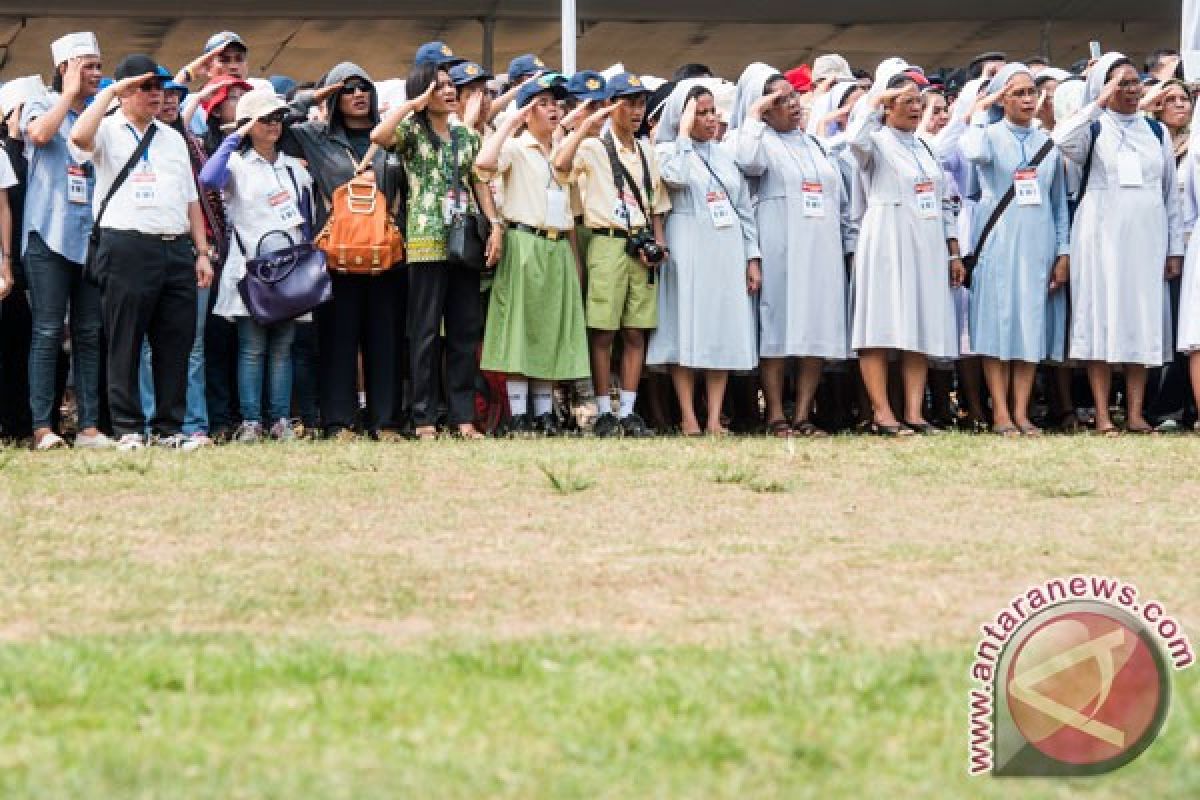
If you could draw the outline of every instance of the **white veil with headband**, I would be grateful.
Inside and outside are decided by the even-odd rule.
[[[682,118],[688,93],[697,86],[710,90],[701,79],[686,79],[678,83],[663,104],[663,108],[655,134],[655,144],[674,142],[679,137],[679,128]]]
[[[1105,54],[1093,65],[1088,74],[1086,82],[1085,103],[1093,103],[1098,99],[1107,82],[1107,77],[1116,62],[1127,58],[1123,53],[1113,51]]]
[[[781,74],[777,69],[761,62],[756,62],[746,67],[737,83],[737,93],[733,111],[729,124],[729,130],[737,129],[749,116],[751,107],[763,96],[767,80],[772,76]]]
[[[887,89],[887,85],[895,76],[907,71],[912,67],[901,57],[891,57],[878,64],[872,85],[865,98],[856,105],[851,115],[850,122],[852,124],[866,116],[872,100],[882,94]]]
[[[818,99],[811,110],[809,119],[805,130],[809,135],[826,138],[834,133],[827,129],[821,130],[821,122],[826,116],[840,108],[850,92],[859,88],[859,83],[855,81],[844,81],[836,84],[827,92]]]

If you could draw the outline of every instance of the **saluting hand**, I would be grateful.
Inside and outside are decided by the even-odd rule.
[[[330,96],[340,91],[344,84],[340,81],[320,88],[314,91],[312,96],[314,104],[319,105],[324,104]]]
[[[584,123],[587,131],[593,135],[598,135],[603,128],[604,123],[615,111],[617,107],[615,104],[600,109],[589,115]]]
[[[578,105],[561,120],[560,125],[568,131],[573,131],[580,120],[586,118],[593,110],[595,106],[595,101],[589,100]]]
[[[903,94],[911,89],[908,85],[885,90],[872,99],[872,106],[876,108],[883,107],[889,107]]]
[[[69,59],[67,68],[63,76],[63,89],[62,94],[66,97],[76,99],[81,95],[83,82],[82,75],[82,70],[83,60],[77,56]]]
[[[414,99],[414,111],[421,112],[426,110],[431,100],[433,95],[437,88],[437,83],[435,79],[420,96]]]
[[[693,97],[687,100],[683,109],[679,125],[679,134],[693,138],[693,128],[695,124],[696,104],[696,99]]]
[[[784,90],[780,89],[772,92],[761,97],[752,104],[749,112],[751,117],[761,121],[764,114],[784,96]]]
[[[984,112],[989,110],[1004,99],[1008,89],[1005,88],[993,93],[988,94],[981,96],[977,99],[973,109],[974,113]]]
[[[1107,108],[1114,97],[1120,90],[1120,83],[1119,78],[1114,78],[1106,84],[1096,100],[1097,105],[1101,108]]]
[[[148,72],[141,75],[129,77],[116,82],[110,88],[114,96],[121,99],[125,99],[136,93],[143,83],[148,80],[158,78],[157,74],[153,72]]]

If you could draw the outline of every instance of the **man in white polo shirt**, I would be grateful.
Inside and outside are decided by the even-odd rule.
[[[94,206],[99,237],[91,272],[100,284],[108,350],[108,398],[119,449],[142,447],[145,422],[139,395],[138,374],[142,339],[148,338],[152,353],[156,412],[151,424],[154,445],[191,450],[196,444],[181,433],[186,405],[188,357],[195,333],[197,287],[209,287],[213,274],[204,223],[186,143],[176,131],[155,119],[163,104],[163,78],[157,74],[157,64],[146,55],[131,55],[115,68],[116,83],[99,93],[91,106],[78,119],[69,139],[78,160],[94,163],[96,178]],[[103,203],[115,181],[148,135],[149,143],[105,208]],[[120,108],[105,116],[113,98],[120,100]]]

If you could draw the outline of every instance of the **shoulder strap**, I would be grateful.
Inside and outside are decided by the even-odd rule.
[[[977,240],[973,253],[976,257],[980,254],[987,239],[1003,214],[1015,199],[1016,190],[1015,181],[1003,195],[987,221]],[[1046,141],[1037,152],[1028,165],[1035,170],[1047,156],[1054,147],[1054,141],[1048,137]]]
[[[1160,122],[1149,117],[1144,117],[1147,123],[1158,140],[1161,145],[1164,141],[1165,135],[1164,126]]]
[[[126,180],[136,164],[148,150],[149,146],[157,131],[157,124],[152,122],[146,133],[140,140],[132,155],[115,178],[100,206],[96,216],[94,228],[99,229],[102,218],[110,202],[117,191]]]
[[[1090,141],[1083,169],[1080,186],[1075,199],[1075,207],[1078,207],[1086,193],[1090,177],[1096,143],[1101,131],[1101,124],[1099,119],[1091,123],[1090,130]]]
[[[624,206],[624,197],[623,193],[624,183],[628,181],[631,191],[648,225],[651,218],[644,203],[636,182],[620,160],[616,150],[615,141],[610,131],[603,138],[603,142],[608,154],[617,192]],[[645,156],[635,139],[635,143],[642,158],[644,171],[644,178],[649,182],[649,171]]]

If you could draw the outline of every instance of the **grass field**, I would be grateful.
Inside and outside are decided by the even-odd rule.
[[[0,798],[641,798],[1184,798],[1200,793],[1200,669],[1178,673],[1168,728],[1147,753],[1119,773],[1080,782],[1005,781],[966,778],[968,670],[980,624],[1031,583],[1077,572],[1119,576],[1160,601],[1200,640],[1200,440],[1194,438],[1010,441],[957,435],[903,443],[851,438],[788,445],[760,439],[615,442],[579,441],[261,446],[185,454],[0,453]]]

